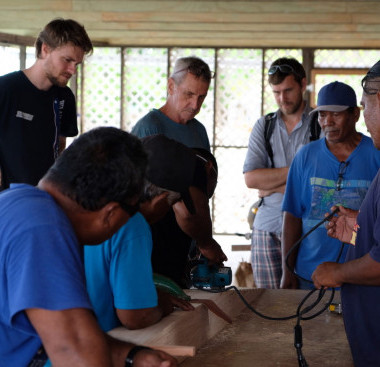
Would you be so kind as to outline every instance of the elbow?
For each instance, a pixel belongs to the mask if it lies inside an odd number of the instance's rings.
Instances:
[[[140,320],[136,320],[134,321],[130,321],[124,322],[121,324],[129,330],[136,330],[144,328],[148,326],[149,326],[144,323],[139,321]]]
[[[135,330],[144,328],[154,324],[159,321],[162,317],[162,312],[156,307],[154,308],[145,309],[137,310],[117,310],[118,319],[123,326],[130,330]]]
[[[258,183],[256,177],[256,176],[251,170],[250,172],[246,172],[244,175],[245,183],[248,188],[253,189],[257,189],[258,187]]]

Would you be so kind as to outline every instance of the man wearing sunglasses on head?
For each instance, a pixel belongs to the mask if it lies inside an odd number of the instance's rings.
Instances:
[[[268,71],[268,80],[279,108],[276,112],[262,117],[257,121],[253,128],[249,139],[248,150],[243,169],[246,184],[248,188],[258,189],[261,202],[253,224],[252,239],[252,262],[253,274],[256,285],[260,288],[279,288],[282,274],[281,240],[282,218],[282,212],[281,208],[289,167],[296,153],[302,146],[319,137],[319,130],[310,127],[311,123],[310,110],[303,98],[307,83],[305,71],[302,65],[296,60],[292,58],[280,58],[273,62]]]

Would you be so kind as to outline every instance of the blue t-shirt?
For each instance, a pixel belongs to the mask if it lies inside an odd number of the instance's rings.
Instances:
[[[149,225],[140,213],[136,213],[114,236],[100,245],[92,246],[85,246],[85,269],[88,292],[99,323],[103,331],[109,331],[121,324],[114,309],[143,309],[157,306],[157,295],[153,280],[153,276],[151,263],[152,239]]]
[[[380,366],[380,355],[379,351],[380,339],[380,333],[379,329],[380,321],[380,286],[365,286],[346,283],[342,285],[341,293],[343,306],[343,313],[346,331],[350,345],[354,361],[356,367]],[[379,173],[378,173],[371,186],[360,208],[360,212],[357,218],[357,234],[355,246],[350,245],[347,254],[346,261],[354,260],[360,258],[369,253],[371,258],[375,261],[380,262],[380,179]]]
[[[358,210],[367,192],[370,185],[380,166],[380,152],[374,147],[371,139],[363,135],[360,143],[347,159],[345,164],[341,164],[326,146],[325,138],[304,146],[295,157],[289,171],[283,205],[283,211],[289,212],[298,218],[302,218],[302,236],[324,218],[324,214],[329,211],[333,205],[339,204],[353,209]],[[323,224],[304,239],[298,250],[296,265],[296,272],[304,278],[310,279],[313,272],[320,263],[327,261],[336,261],[341,247],[340,241],[329,237]],[[340,168],[343,175],[342,190],[337,190],[337,184]],[[340,262],[344,261],[347,249],[346,244],[343,253],[340,258]]]
[[[0,195],[0,351],[0,366],[27,366],[41,345],[41,341],[36,331],[29,321],[24,310],[31,308],[38,308],[52,310],[61,310],[75,308],[92,308],[86,291],[83,264],[79,245],[72,226],[65,214],[48,193],[31,186],[24,185],[12,185],[10,189],[3,191]]]
[[[154,109],[139,120],[133,128],[132,133],[140,138],[152,135],[162,134],[191,148],[201,148],[210,151],[210,146],[206,128],[198,120],[194,119],[189,120],[186,124],[182,124],[174,122],[159,110]]]

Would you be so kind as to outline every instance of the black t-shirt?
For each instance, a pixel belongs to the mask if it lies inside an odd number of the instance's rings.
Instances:
[[[12,182],[36,185],[53,163],[58,154],[59,144],[59,136],[74,136],[78,134],[75,100],[73,93],[67,86],[63,88],[54,86],[47,91],[38,90],[29,80],[21,70],[0,77],[0,161],[3,183],[2,188],[7,188]]]
[[[188,256],[192,241],[193,240],[181,230],[177,223],[173,209],[171,209],[165,217],[151,226],[153,242],[152,259],[152,266],[154,272],[168,277],[175,281],[183,288],[188,288],[184,278],[186,277],[185,273]],[[192,186],[199,188],[203,192],[207,195],[207,177],[204,163],[201,159],[197,159],[197,163]]]

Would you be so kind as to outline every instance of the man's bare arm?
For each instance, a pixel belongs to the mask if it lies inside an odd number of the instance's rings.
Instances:
[[[26,314],[39,335],[47,353],[54,367],[67,366],[85,366],[102,367],[111,366],[111,356],[109,347],[103,332],[100,330],[94,317],[90,310],[79,308],[60,311],[53,311],[35,308],[26,310]]]
[[[117,316],[122,324],[126,327],[131,330],[144,328],[154,324],[161,320],[164,317],[172,313],[175,307],[179,307],[183,310],[188,311],[194,310],[194,307],[188,302],[171,295],[169,293],[158,290],[158,304],[156,307],[140,309],[116,309]]]
[[[186,207],[182,201],[176,203],[173,207],[178,225],[187,235],[196,241],[197,245],[201,251],[211,262],[220,263],[227,260],[227,258],[220,246],[213,238],[212,233],[212,224],[209,205],[207,195],[205,194],[199,189],[195,187],[190,187],[190,193],[195,207],[196,213],[194,214],[189,213]]]
[[[301,239],[302,233],[302,219],[295,216],[288,212],[284,212],[283,226],[282,231],[282,264],[283,273],[281,283],[281,288],[298,288],[298,283],[297,278],[288,269],[285,262],[288,253],[297,240]],[[297,251],[295,251],[288,257],[288,262],[291,269],[294,269],[296,262],[297,255]]]
[[[266,168],[256,169],[251,171],[245,172],[244,176],[246,185],[249,188],[257,189],[262,190],[273,190],[278,188],[286,183],[289,169],[288,167],[283,167],[281,168]]]
[[[380,286],[380,263],[372,259],[368,253],[362,257],[342,264],[333,262],[327,262],[323,263],[317,267],[312,276],[313,281],[316,288],[327,287],[338,287],[345,283],[373,286]]]
[[[66,137],[62,136],[59,136],[59,154],[61,154],[66,147]]]
[[[134,344],[119,341],[107,335],[101,331],[93,314],[89,309],[77,308],[58,311],[53,311],[35,308],[25,310],[27,316],[39,335],[47,353],[54,367],[68,366],[75,367],[109,367],[125,367],[125,359]],[[165,367],[173,367],[177,366],[176,360],[168,354],[158,351],[143,351],[136,356],[136,367],[159,367],[165,365]]]

